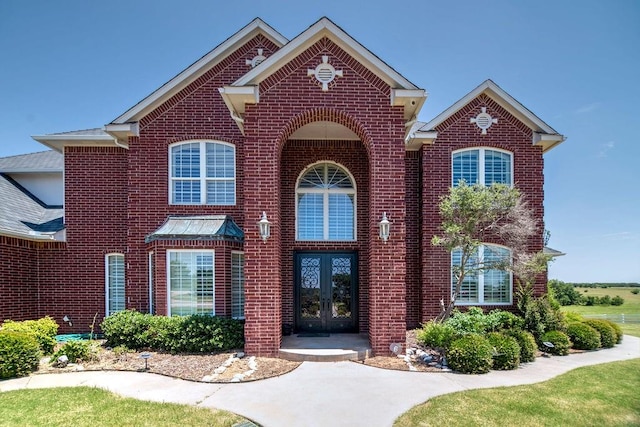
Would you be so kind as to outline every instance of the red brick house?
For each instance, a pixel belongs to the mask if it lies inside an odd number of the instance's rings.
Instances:
[[[103,128],[33,137],[64,156],[64,207],[45,204],[2,169],[3,161],[10,166],[15,158],[0,159],[1,191],[31,195],[21,208],[1,209],[0,217],[0,318],[68,317],[62,331],[86,331],[97,313],[99,319],[125,307],[166,315],[202,313],[245,318],[246,352],[258,355],[276,355],[279,349],[283,330],[367,333],[374,353],[387,354],[390,342],[403,341],[406,329],[434,317],[451,292],[451,254],[429,244],[439,227],[438,200],[460,178],[479,183],[506,182],[522,189],[539,218],[543,217],[543,154],[565,139],[490,80],[483,83],[427,124],[416,119],[428,95],[324,17],[290,41],[258,18]],[[471,280],[460,303],[505,308],[513,305],[512,276],[495,272]],[[28,222],[20,216],[38,205],[42,212]],[[543,249],[543,234],[529,243],[532,251]],[[539,277],[538,290],[544,289],[545,277]]]

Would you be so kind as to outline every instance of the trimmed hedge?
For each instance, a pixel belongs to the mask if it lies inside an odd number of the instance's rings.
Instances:
[[[22,376],[25,376],[38,369],[39,362],[41,357],[41,351],[38,343],[33,334],[29,332],[2,329],[0,332],[0,379],[5,379]]]
[[[447,362],[449,367],[454,370],[462,373],[479,374],[489,372],[492,366],[493,360],[493,347],[485,337],[477,334],[468,334],[452,342],[446,353]]]
[[[604,321],[611,326],[614,330],[616,334],[616,344],[620,344],[622,342],[624,333],[623,332],[620,326],[616,323],[605,319]]]
[[[617,335],[615,329],[606,321],[598,319],[586,319],[583,323],[590,326],[595,329],[600,333],[601,339],[601,346],[604,348],[610,348],[614,346],[617,341]]]
[[[552,354],[561,356],[568,355],[570,349],[572,344],[568,336],[564,332],[553,330],[545,333],[541,336],[540,341],[540,350],[547,351]],[[549,349],[543,346],[542,342],[551,342],[554,346],[553,348]]]
[[[587,324],[579,322],[573,322],[575,323],[570,323],[567,329],[567,333],[573,344],[573,348],[583,350],[595,350],[601,346],[600,333],[595,329]]]
[[[416,333],[416,338],[419,343],[425,346],[444,349],[448,348],[452,341],[457,337],[457,333],[451,325],[444,323],[438,323],[433,321],[429,321],[423,325],[423,327]]]
[[[140,313],[132,310],[126,310],[114,314],[108,317],[102,322],[101,327],[108,344],[113,347],[122,346],[132,349],[140,349],[147,348],[175,353],[180,352],[201,353],[221,351],[232,349],[242,348],[244,344],[244,326],[242,321],[206,315],[199,315],[166,317]]]
[[[488,342],[493,346],[495,351],[493,355],[493,369],[500,370],[512,370],[517,368],[520,363],[520,352],[521,350],[515,338],[506,335],[502,333],[495,332],[487,335]]]
[[[56,339],[55,339],[59,326],[51,317],[47,316],[37,320],[29,320],[17,322],[10,320],[5,320],[0,329],[10,331],[23,332],[31,334],[36,340],[41,350],[45,354],[51,354],[56,344]]]
[[[522,330],[516,329],[506,331],[506,334],[516,339],[517,342],[520,347],[520,362],[523,363],[533,362],[535,360],[537,349],[537,345],[534,336],[530,332]]]

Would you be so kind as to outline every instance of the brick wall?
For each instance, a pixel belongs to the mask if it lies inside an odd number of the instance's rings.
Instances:
[[[442,298],[446,303],[450,298],[451,277],[450,272],[450,254],[443,249],[431,246],[431,237],[440,232],[441,220],[438,211],[439,197],[447,193],[451,183],[451,155],[454,150],[471,147],[495,147],[513,152],[514,172],[514,184],[524,194],[536,218],[543,219],[543,165],[542,148],[532,144],[532,131],[487,96],[481,95],[437,127],[438,137],[434,145],[423,146],[422,167],[424,178],[422,185],[423,196],[422,245],[423,280],[422,293],[422,321],[430,320],[440,312],[439,302]],[[499,120],[489,128],[486,135],[481,135],[481,130],[469,120],[481,112],[481,107],[487,107],[487,113]],[[542,250],[542,223],[540,233],[529,241],[529,250],[533,252]],[[542,274],[537,279],[535,288],[537,295],[545,292],[546,275]]]
[[[0,293],[1,297],[0,304],[0,324],[5,318],[17,321],[38,318],[38,299],[37,252],[34,243],[27,241],[4,236],[0,236]]]
[[[406,156],[406,208],[407,216],[406,225],[407,229],[406,236],[406,263],[407,267],[406,278],[406,313],[407,329],[418,327],[421,321],[420,311],[421,307],[421,277],[422,269],[420,252],[421,238],[421,184],[422,180],[421,151],[407,151]]]

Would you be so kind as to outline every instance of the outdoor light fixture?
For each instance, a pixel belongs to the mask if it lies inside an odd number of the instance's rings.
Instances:
[[[390,235],[390,223],[387,217],[386,211],[385,213],[384,211],[382,219],[379,224],[380,232],[380,239],[382,239],[385,244],[388,240]]]
[[[147,352],[142,352],[139,357],[143,359],[145,363],[145,365],[144,370],[147,371],[148,369],[148,359],[152,357],[152,355],[151,354]]]
[[[267,216],[265,211],[263,211],[261,219],[258,223],[260,235],[263,241],[267,242],[266,241],[270,236],[270,229],[271,223],[268,221]]]
[[[65,322],[66,322],[70,325],[68,326],[73,326],[73,324],[70,316],[66,315],[65,315],[62,320]]]

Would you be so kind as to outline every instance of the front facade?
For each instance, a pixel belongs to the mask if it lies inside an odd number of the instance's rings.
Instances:
[[[538,218],[543,218],[543,153],[565,139],[491,81],[484,82],[428,124],[416,120],[427,93],[404,78],[325,17],[289,41],[258,18],[104,128],[34,137],[64,155],[64,212],[55,235],[36,236],[0,226],[1,259],[20,259],[24,272],[9,262],[0,264],[0,318],[51,316],[73,320],[63,325],[63,331],[86,331],[97,313],[98,319],[125,308],[165,315],[204,313],[245,319],[246,352],[259,355],[277,355],[283,332],[355,332],[367,334],[375,354],[388,354],[390,342],[404,342],[405,330],[436,316],[451,293],[451,254],[430,245],[431,237],[439,231],[438,199],[459,179],[486,184],[500,181],[521,188]],[[513,307],[512,276],[487,273],[467,283],[462,304]],[[543,249],[542,233],[530,242],[532,252]],[[542,293],[547,278],[540,276],[536,287]],[[387,221],[389,233],[381,237],[381,224]],[[499,249],[499,241],[486,245]]]

